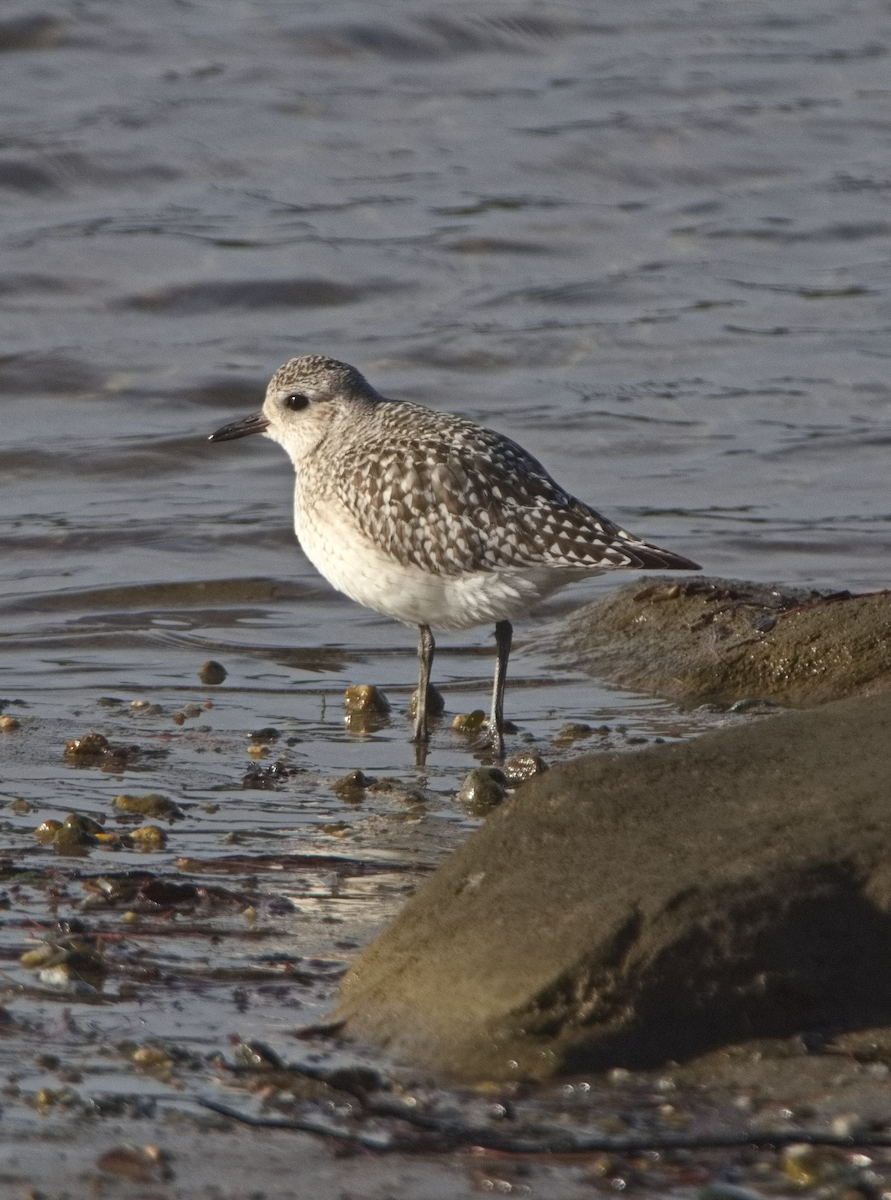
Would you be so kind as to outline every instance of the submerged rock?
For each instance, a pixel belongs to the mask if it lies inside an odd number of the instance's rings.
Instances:
[[[223,683],[227,677],[227,672],[224,666],[215,660],[207,660],[200,667],[198,673],[199,681],[203,684],[213,686],[217,686]]]
[[[344,690],[344,710],[350,714],[376,714],[381,715],[389,713],[391,708],[390,704],[383,692],[374,685],[369,684],[353,685]]]
[[[479,767],[471,770],[464,778],[457,794],[457,800],[471,816],[478,817],[486,816],[492,809],[502,803],[506,794],[506,776],[499,768]]]
[[[122,813],[171,821],[183,819],[184,814],[180,808],[166,797],[156,793],[141,795],[120,794],[114,797],[111,802],[113,808]]]
[[[489,818],[415,896],[344,978],[338,1014],[346,1036],[385,1047],[389,1054],[466,1080],[542,1077],[563,1070],[651,1067],[747,1039],[891,1025],[891,829],[887,817],[891,753],[891,691],[706,734],[697,740],[621,754],[582,757],[530,780]]]
[[[764,585],[706,578],[660,580],[655,583],[631,583],[576,611],[560,630],[559,655],[622,687],[654,692],[686,703],[716,703],[726,706],[749,700],[770,701],[791,707],[807,707],[891,686],[891,592],[858,595],[782,589]]]

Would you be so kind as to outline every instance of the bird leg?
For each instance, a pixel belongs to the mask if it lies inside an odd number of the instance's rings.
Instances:
[[[412,740],[416,743],[428,743],[430,734],[427,715],[429,690],[435,643],[430,627],[426,625],[420,625],[418,646],[419,678],[414,728]]]
[[[496,651],[497,655],[493,683],[492,708],[485,742],[499,760],[504,758],[504,693],[508,660],[512,643],[512,626],[510,621],[504,620],[497,623],[495,627]]]

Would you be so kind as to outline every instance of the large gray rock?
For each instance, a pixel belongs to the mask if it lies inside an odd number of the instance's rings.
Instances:
[[[544,1076],[569,1067],[645,1066],[685,1059],[728,1042],[818,1029],[857,1029],[891,1022],[891,693],[758,720],[681,744],[655,746],[638,753],[583,757],[530,781],[453,855],[361,957],[343,982],[339,1012],[346,1036],[384,1046],[391,1055],[464,1079]]]

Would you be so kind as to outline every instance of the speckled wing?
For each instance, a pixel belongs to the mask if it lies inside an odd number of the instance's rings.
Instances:
[[[532,456],[510,439],[457,418],[401,404],[399,410],[411,410],[411,421],[399,422],[401,429],[390,428],[371,454],[358,445],[344,451],[336,492],[363,532],[395,560],[441,575],[536,566],[587,570],[645,566],[683,566],[687,561],[642,543],[564,491]],[[389,411],[390,425],[398,413]]]

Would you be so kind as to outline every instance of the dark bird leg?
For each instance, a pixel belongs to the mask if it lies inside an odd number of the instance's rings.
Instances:
[[[492,706],[488,731],[485,741],[500,761],[504,756],[504,694],[508,661],[512,643],[512,626],[510,621],[504,620],[497,623],[495,627],[496,651],[497,655],[494,674]]]
[[[428,709],[428,695],[435,648],[435,643],[430,627],[426,625],[420,625],[418,646],[419,676],[414,730],[412,740],[416,743],[426,744],[429,740]]]

